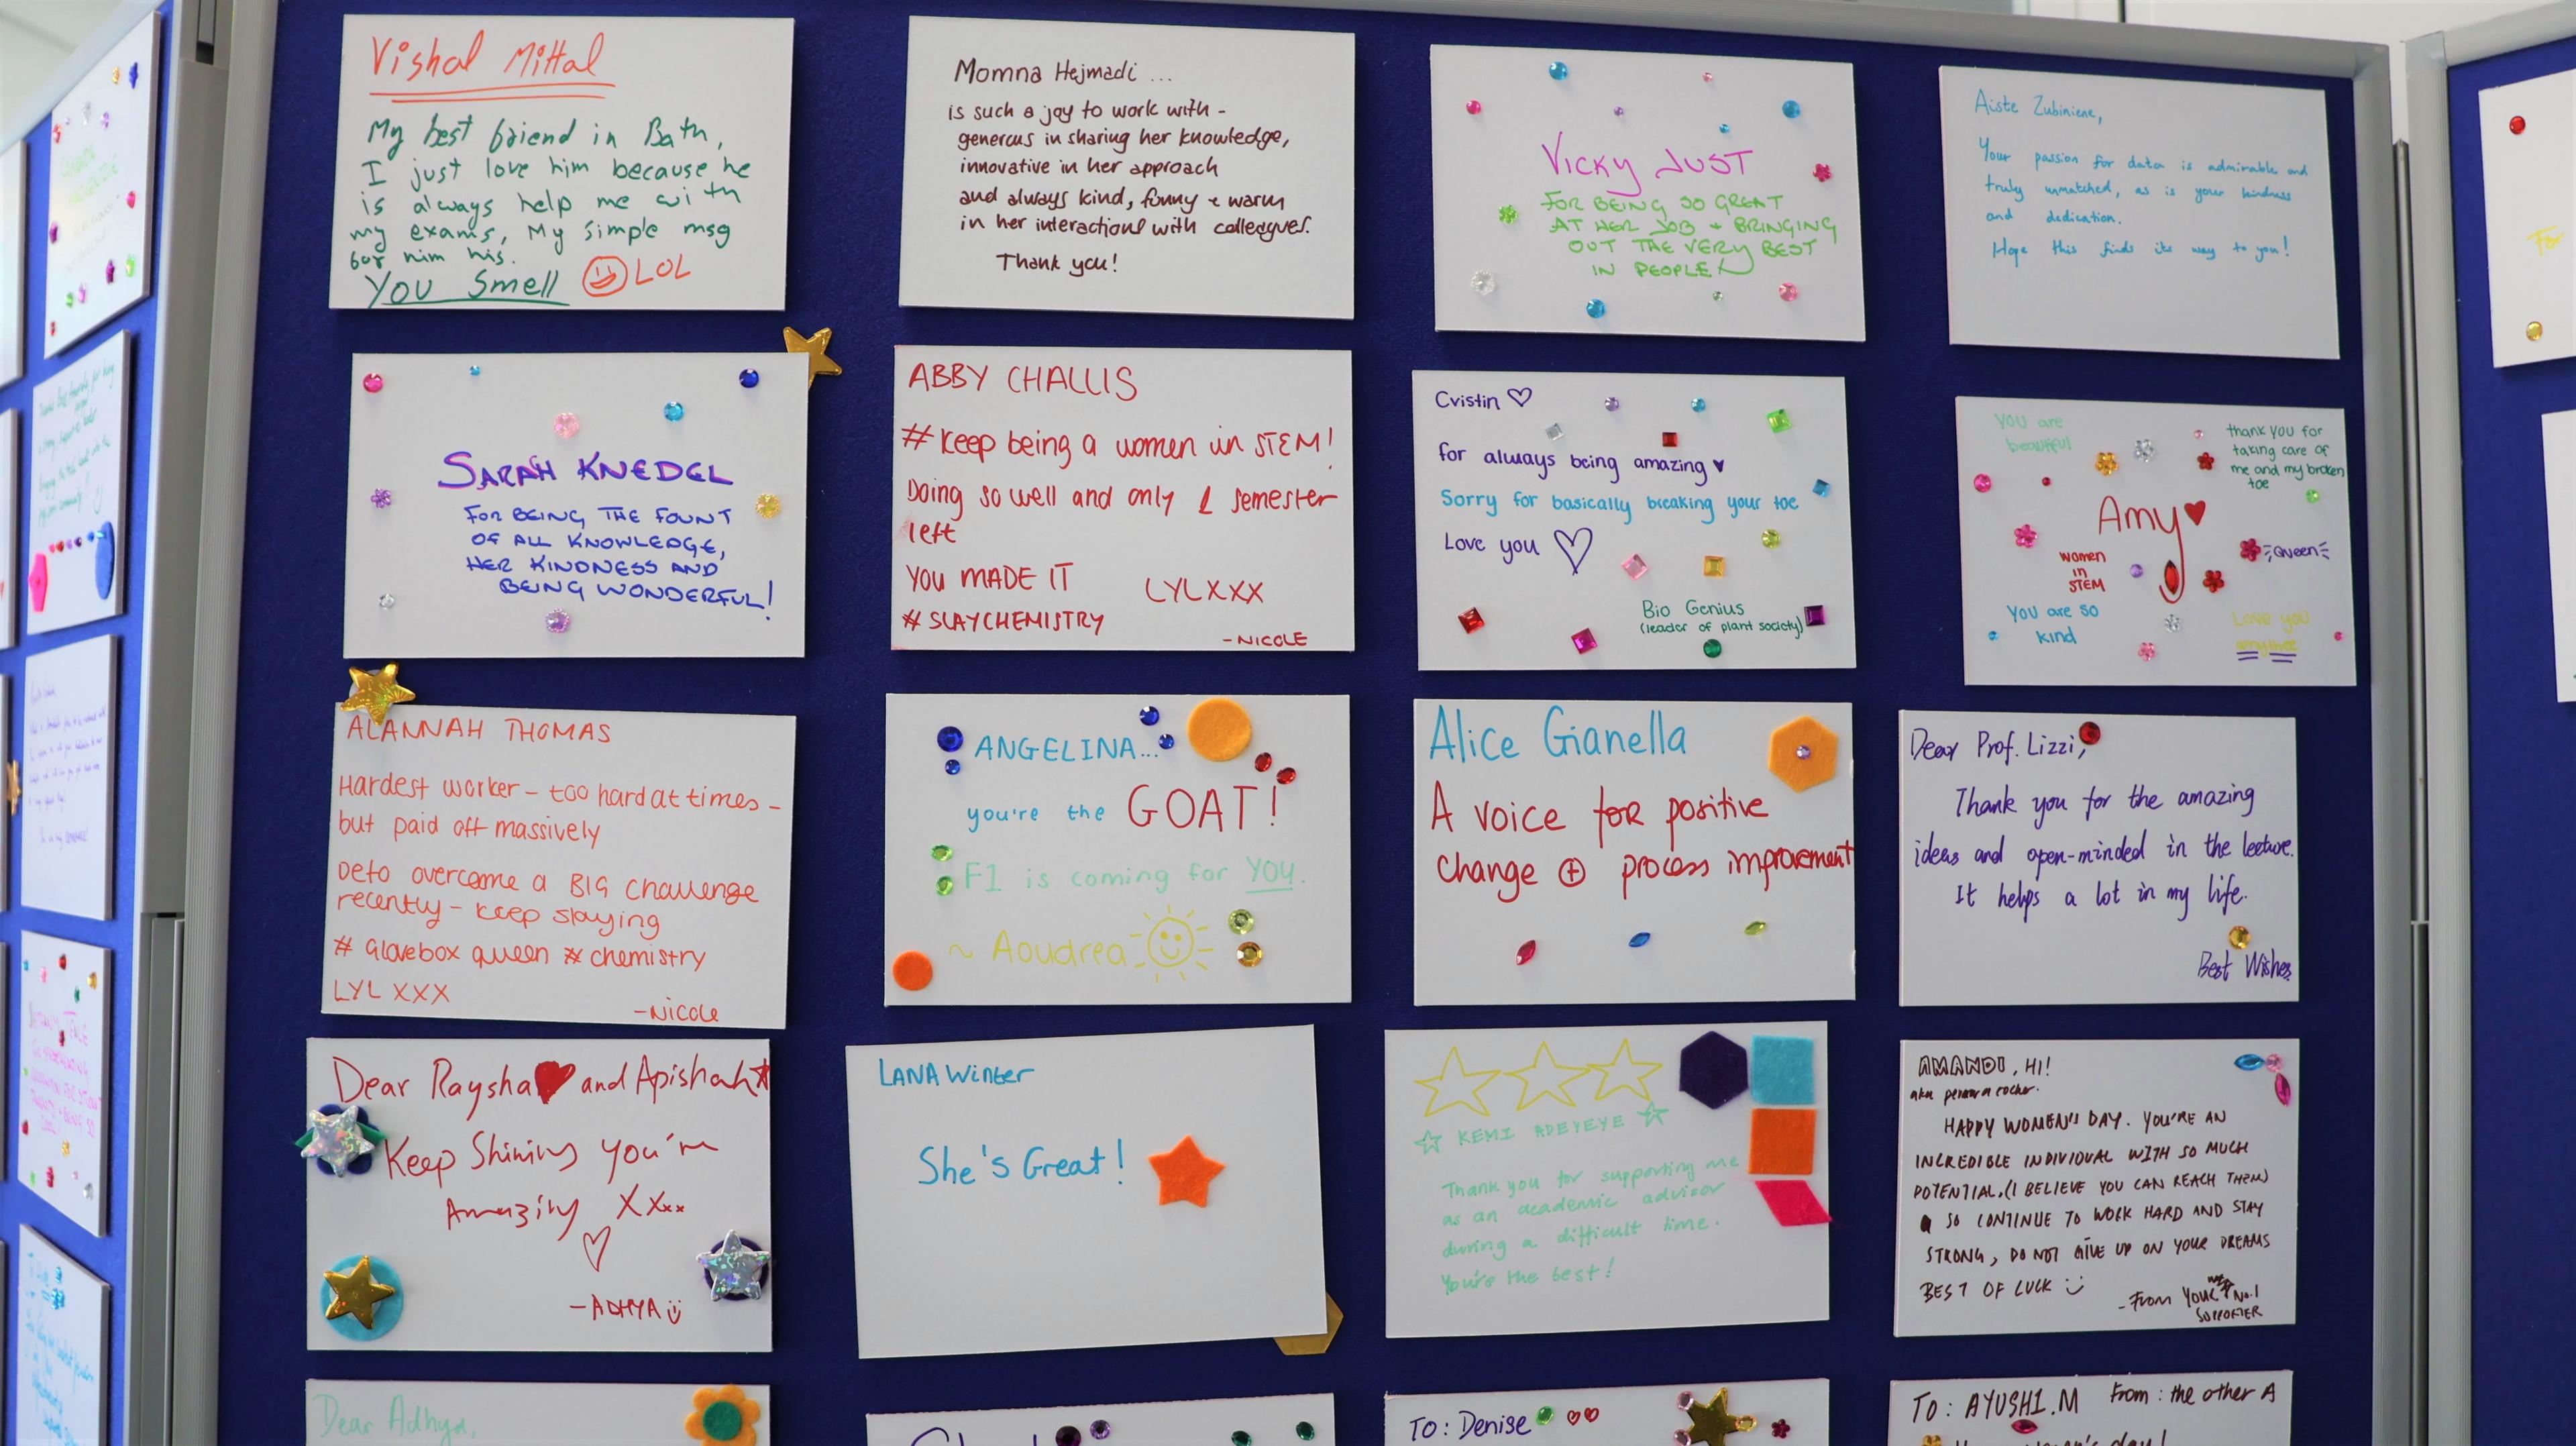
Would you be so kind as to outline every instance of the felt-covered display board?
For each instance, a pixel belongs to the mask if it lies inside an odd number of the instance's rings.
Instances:
[[[2479,92],[2576,67],[2576,40],[2563,40],[2459,65],[2448,70],[2466,569],[2472,937],[2474,941],[2472,1212],[2476,1322],[2472,1407],[2480,1440],[2542,1440],[2564,1435],[2576,1385],[2550,1363],[2563,1361],[2571,1340],[2562,1293],[2550,1286],[2576,1264],[2576,1243],[2544,1224],[2576,1167],[2576,1067],[2549,1024],[2576,1007],[2576,983],[2555,962],[2565,956],[2565,880],[2576,850],[2560,820],[2576,798],[2576,720],[2553,683],[2551,561],[2543,477],[2542,415],[2576,408],[2576,363],[2557,359],[2497,369],[2491,355],[2487,222]]]
[[[796,16],[787,303],[784,313],[331,311],[329,173],[343,13],[410,6],[304,3],[281,8],[267,188],[244,599],[226,1134],[222,1438],[295,1439],[306,1377],[767,1382],[778,1430],[854,1440],[864,1413],[1331,1391],[1346,1439],[1374,1439],[1384,1394],[1682,1381],[1830,1378],[1838,1439],[1882,1438],[1891,1379],[2126,1371],[2296,1371],[2296,1440],[2345,1443],[2370,1436],[2373,859],[2367,688],[1968,689],[1962,681],[1954,397],[2093,398],[2339,408],[2358,434],[2364,397],[2353,99],[2348,81],[1971,51],[1528,21],[1132,3],[941,3],[935,13],[1352,31],[1357,38],[1356,320],[1342,321],[899,308],[895,260],[908,7],[800,2],[757,9]],[[423,704],[794,713],[799,755],[787,1020],[774,1037],[775,1350],[762,1357],[295,1352],[314,1298],[298,1234],[309,1167],[297,1157],[307,1036],[603,1036],[609,1028],[325,1016],[320,1011],[332,706],[346,686],[340,645],[349,360],[354,353],[774,349],[781,324],[830,328],[846,374],[814,383],[807,658],[578,661],[401,659]],[[1769,1004],[1420,1008],[1402,947],[1358,950],[1350,1005],[887,1009],[880,980],[884,693],[1349,694],[1354,912],[1381,939],[1411,939],[1410,748],[1416,697],[1847,700],[1853,711],[1857,998]],[[1326,1355],[1288,1357],[1271,1340],[864,1362],[857,1359],[843,1049],[852,1044],[1311,1023],[1316,1028],[1327,1283],[1348,1319]],[[1295,654],[888,652],[890,347],[905,344],[1347,349],[1353,356],[1355,652]],[[1831,1318],[1817,1323],[1536,1336],[1386,1339],[1381,1088],[1386,1029],[1685,1023],[1717,1019],[1826,1021],[1831,1041]],[[1845,377],[1858,664],[1854,671],[1549,674],[1415,671],[1412,372],[1502,369]],[[1847,343],[1435,332],[1431,266],[1429,47],[1462,42],[1846,61],[1854,68],[1870,340]],[[2269,1037],[2302,1041],[2298,1324],[2225,1331],[1894,1339],[1892,1302],[1900,1039]],[[2299,939],[2309,961],[2297,1004],[1899,1009],[1899,709],[2271,715],[2295,719],[2301,819]],[[1948,64],[2087,71],[2320,89],[2329,126],[2340,361],[1952,347],[1946,312],[1937,69]],[[618,13],[699,14],[718,7],[639,0]],[[2355,467],[2353,516],[2380,480]],[[2355,535],[2354,576],[2380,541]],[[2368,659],[2366,614],[2350,645]]]
[[[22,759],[27,657],[102,636],[116,638],[111,801],[114,825],[104,920],[26,907],[20,886],[27,857],[21,810],[10,822],[7,907],[0,910],[0,943],[6,943],[11,1020],[23,1005],[22,942],[31,932],[109,950],[103,1160],[101,1234],[93,1234],[46,1201],[17,1168],[0,1188],[0,1234],[15,1243],[29,1226],[106,1286],[107,1325],[99,1381],[106,1403],[108,1440],[122,1439],[129,1196],[127,1171],[130,1104],[125,1087],[132,1056],[131,987],[138,943],[134,906],[143,662],[144,571],[139,563],[154,540],[150,533],[154,378],[159,361],[160,307],[152,296],[100,322],[95,331],[57,356],[44,355],[46,235],[54,182],[50,125],[42,122],[21,136],[26,153],[25,235],[0,238],[0,245],[24,249],[21,305],[25,373],[0,389],[0,409],[18,412],[14,468],[0,471],[21,481],[0,503],[17,508],[16,538],[28,535],[25,478],[30,475],[34,400],[38,390],[126,332],[133,338],[124,382],[131,404],[124,451],[125,506],[116,537],[127,567],[123,607],[113,615],[45,634],[28,632],[24,558],[11,554],[2,565],[10,578],[0,604],[16,613],[15,645],[0,651],[0,677],[11,701],[5,739],[10,757]],[[17,1118],[24,1080],[14,1056],[7,1071],[12,1120]],[[167,114],[167,49],[157,70],[155,116]],[[157,273],[157,256],[150,245],[135,261],[147,276]],[[164,133],[156,124],[149,153],[158,167]],[[19,1390],[13,1349],[9,1387],[13,1411]],[[164,5],[157,34],[166,47],[170,7]],[[143,230],[157,244],[157,215]],[[75,581],[86,584],[90,570],[84,560]],[[13,1290],[10,1328],[20,1324]]]

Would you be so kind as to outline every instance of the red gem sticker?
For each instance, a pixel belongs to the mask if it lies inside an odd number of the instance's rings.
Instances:
[[[2098,723],[2086,720],[2078,729],[2078,738],[2086,745],[2098,744],[2102,736],[2102,731]]]
[[[2526,122],[2524,117],[2517,115],[2511,118],[2509,122],[2509,131],[2515,135],[2522,135],[2526,128]]]

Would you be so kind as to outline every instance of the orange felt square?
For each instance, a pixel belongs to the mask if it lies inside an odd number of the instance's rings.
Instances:
[[[1756,1109],[1752,1113],[1749,1173],[1760,1175],[1804,1175],[1812,1173],[1816,1116],[1812,1109]]]

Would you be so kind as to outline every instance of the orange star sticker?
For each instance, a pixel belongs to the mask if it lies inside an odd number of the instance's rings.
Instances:
[[[1208,1184],[1227,1166],[1203,1154],[1192,1136],[1185,1136],[1168,1153],[1147,1156],[1159,1180],[1158,1205],[1186,1202],[1202,1208],[1207,1206]]]

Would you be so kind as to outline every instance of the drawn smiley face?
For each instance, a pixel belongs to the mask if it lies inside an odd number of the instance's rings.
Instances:
[[[1208,968],[1202,957],[1212,952],[1203,940],[1203,930],[1194,921],[1194,911],[1174,912],[1167,910],[1160,914],[1147,914],[1144,929],[1131,937],[1138,941],[1143,964],[1152,968],[1159,978],[1164,973],[1183,973],[1192,968],[1204,971]]]

